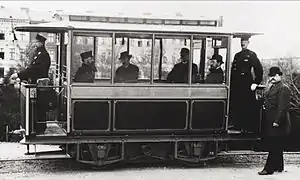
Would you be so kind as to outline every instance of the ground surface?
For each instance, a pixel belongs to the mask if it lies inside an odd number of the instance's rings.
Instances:
[[[300,175],[300,153],[287,153],[284,155],[285,161],[285,172],[281,173],[276,173],[269,176],[260,176],[256,173],[261,170],[264,164],[266,157],[266,153],[249,154],[244,155],[238,154],[222,155],[217,159],[206,164],[201,167],[188,168],[177,165],[155,165],[151,164],[123,165],[105,170],[93,169],[92,167],[81,164],[69,159],[58,159],[36,160],[34,155],[23,155],[26,151],[26,146],[15,143],[0,143],[0,180],[28,180],[26,179],[37,180],[43,179],[50,180],[61,180],[70,179],[74,180],[85,179],[96,179],[109,180],[113,179],[128,180],[152,180],[156,179],[161,180],[220,180],[231,180],[235,179],[250,180],[258,179],[273,180],[298,180]],[[37,146],[37,151],[58,150],[58,146]],[[29,149],[34,150],[33,145]]]

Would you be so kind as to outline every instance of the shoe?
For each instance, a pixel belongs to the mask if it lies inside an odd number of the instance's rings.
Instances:
[[[269,175],[273,174],[273,172],[269,172],[265,170],[263,170],[257,173],[260,175]]]

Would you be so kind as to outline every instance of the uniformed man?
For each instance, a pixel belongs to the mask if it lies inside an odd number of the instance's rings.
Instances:
[[[255,90],[257,85],[261,83],[263,74],[263,69],[259,59],[258,59],[256,53],[248,49],[249,40],[250,36],[241,36],[241,46],[242,50],[236,54],[235,54],[231,70],[231,76],[230,107],[230,117],[236,131],[237,130],[254,132],[258,125],[256,120],[259,112],[256,112],[257,108],[255,108],[256,103],[255,98]]]
[[[174,65],[174,66],[170,73],[168,74],[167,79],[168,82],[177,83],[187,83],[188,81],[189,63],[188,63],[190,59],[190,53],[189,49],[185,48],[182,48],[180,52],[180,56],[181,62]],[[198,74],[198,68],[196,64],[194,63],[192,63],[192,82],[194,83],[199,81]]]
[[[42,36],[39,34],[37,34],[35,39],[31,44],[29,50],[30,48],[30,56],[29,54],[30,59],[30,63],[28,67],[18,73],[15,73],[11,75],[11,79],[21,78],[19,79],[21,80],[26,80],[28,83],[35,84],[38,78],[48,78],[48,73],[51,61],[50,58],[49,54],[46,50],[45,45],[46,38]]]
[[[80,54],[82,61],[82,65],[77,71],[75,75],[74,81],[77,82],[84,82],[93,83],[95,79],[95,74],[97,71],[96,67],[95,66],[95,62],[92,53],[92,51],[88,51]]]
[[[263,134],[267,144],[269,154],[265,165],[262,171],[257,174],[262,175],[267,175],[272,174],[276,171],[281,173],[284,169],[283,152],[285,139],[290,132],[291,128],[291,124],[289,116],[290,101],[291,97],[291,92],[288,86],[282,83],[281,79],[282,73],[278,67],[270,67],[268,76],[270,77],[269,82],[272,84],[265,94],[264,107],[265,116],[264,121],[265,128]]]
[[[137,82],[139,74],[139,68],[135,65],[130,63],[130,58],[131,60],[132,55],[130,55],[128,51],[127,51],[120,53],[120,58],[118,59],[122,62],[122,66],[119,67],[116,71],[115,83],[116,82],[122,82],[126,83],[133,82]]]
[[[49,54],[46,50],[45,45],[46,38],[42,36],[39,34],[37,34],[35,39],[31,44],[28,50],[30,63],[28,67],[18,73],[15,73],[11,75],[11,79],[15,79],[18,78],[23,81],[26,81],[31,84],[36,84],[38,79],[46,78],[50,77],[48,75],[49,68],[51,62]],[[46,118],[47,106],[48,100],[43,98],[42,94],[44,94],[42,91],[43,88],[38,88],[37,90],[36,115],[34,119],[34,129],[33,131],[38,134],[44,133],[44,132],[46,128]],[[45,89],[50,90],[52,89],[47,88]]]
[[[210,70],[209,68],[210,73],[207,75],[205,83],[215,83],[219,84],[223,83],[224,79],[224,73],[221,67],[222,64],[224,63],[222,59],[223,59],[221,55],[217,54],[214,54],[210,60]]]

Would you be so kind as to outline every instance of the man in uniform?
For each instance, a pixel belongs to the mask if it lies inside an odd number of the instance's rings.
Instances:
[[[185,48],[182,48],[180,52],[180,56],[181,62],[174,65],[174,66],[170,73],[168,74],[167,79],[168,82],[177,83],[187,83],[188,81],[188,75],[189,63],[188,63],[190,59],[190,53],[189,49]],[[194,83],[199,81],[198,74],[198,68],[196,64],[192,63],[192,82]]]
[[[19,79],[21,80],[25,80],[29,83],[34,84],[37,82],[37,79],[44,78],[48,78],[48,73],[51,61],[50,58],[49,54],[46,50],[45,45],[46,38],[42,36],[38,34],[37,33],[35,41],[33,41],[30,47],[31,51],[29,57],[31,57],[29,66],[25,69],[19,72],[20,73],[15,73],[11,75],[11,79],[21,78]]]
[[[214,54],[210,60],[210,72],[207,76],[206,79],[206,83],[215,83],[219,84],[223,83],[224,79],[224,74],[222,69],[221,66],[224,63],[222,59],[222,56],[218,54]]]
[[[35,39],[28,50],[30,63],[28,67],[18,73],[15,73],[11,75],[11,79],[15,79],[18,78],[23,81],[24,80],[31,84],[36,84],[38,79],[49,78],[48,73],[51,61],[50,58],[49,54],[46,50],[45,45],[46,38],[42,36],[39,34],[37,34]],[[44,88],[37,88],[37,94],[36,115],[34,119],[34,131],[39,134],[44,132],[46,128],[46,117],[47,107],[49,102],[48,99],[43,98],[48,96],[42,91],[45,90],[52,90],[48,88],[42,89]]]
[[[120,53],[120,58],[118,59],[122,62],[122,66],[119,67],[116,71],[115,83],[116,82],[122,82],[126,83],[131,82],[137,82],[139,74],[139,69],[137,66],[130,63],[130,58],[131,60],[132,55],[130,55],[128,51],[127,51]]]
[[[268,151],[269,152],[267,160],[263,170],[257,174],[262,175],[267,175],[272,174],[276,171],[281,172],[284,170],[283,154],[284,144],[285,139],[289,133],[291,129],[291,123],[289,117],[289,113],[291,93],[289,87],[281,82],[281,77],[282,73],[278,67],[271,67],[269,70],[269,74],[271,86],[265,94],[264,107],[265,116],[264,121],[265,128],[264,129],[264,136],[267,143]]]
[[[97,72],[97,70],[95,66],[95,62],[92,53],[92,51],[88,51],[80,54],[82,61],[82,65],[77,71],[75,75],[74,81],[77,82],[84,82],[93,83],[95,79],[95,72]]]
[[[240,130],[243,132],[252,132],[256,131],[258,124],[255,120],[259,118],[256,106],[255,91],[257,85],[261,83],[263,74],[263,69],[259,59],[258,59],[256,53],[248,49],[249,40],[250,36],[241,36],[241,46],[242,50],[236,54],[235,54],[231,69],[231,79],[230,103],[230,117],[233,124],[236,130]]]

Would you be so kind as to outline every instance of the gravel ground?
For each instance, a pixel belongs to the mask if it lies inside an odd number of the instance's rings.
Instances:
[[[1,154],[0,159],[0,180],[21,180],[26,179],[38,180],[42,179],[51,180],[60,180],[70,179],[74,180],[81,179],[103,179],[108,180],[112,179],[133,180],[148,180],[152,179],[169,180],[181,180],[218,179],[223,180],[238,179],[253,180],[251,179],[284,180],[298,180],[300,173],[300,153],[287,153],[284,155],[285,161],[285,167],[286,171],[282,173],[276,173],[271,176],[258,176],[257,172],[261,170],[266,160],[266,153],[260,153],[248,155],[234,154],[224,154],[200,167],[189,168],[172,164],[154,164],[156,165],[149,164],[121,165],[108,169],[100,170],[74,161],[70,159],[59,159],[37,160],[35,159],[34,155],[27,156],[23,155],[26,151],[26,146],[15,143],[0,143],[0,150]],[[37,146],[37,150],[58,150],[58,146]],[[31,147],[31,151],[34,151],[33,147]]]

